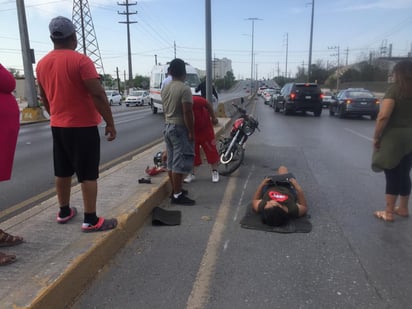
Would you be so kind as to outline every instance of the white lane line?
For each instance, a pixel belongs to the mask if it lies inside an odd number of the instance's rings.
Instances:
[[[255,165],[253,164],[246,180],[244,184],[240,198],[237,206],[233,220],[234,223],[237,220],[242,204],[245,191],[248,185],[249,180],[251,176],[254,171],[255,167]]]
[[[353,134],[363,138],[370,141],[373,141],[373,139],[357,132],[353,130],[348,128],[343,128],[347,131],[348,131]]]
[[[219,248],[221,247],[222,238],[224,230],[227,225],[227,218],[230,211],[231,201],[236,189],[236,177],[230,177],[227,186],[226,190],[217,214],[216,220],[212,229],[197,275],[187,302],[186,309],[195,309],[204,308],[207,304],[210,282],[215,272]]]

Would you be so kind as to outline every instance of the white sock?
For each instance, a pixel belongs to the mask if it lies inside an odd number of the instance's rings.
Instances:
[[[181,193],[173,194],[174,198],[178,198],[182,193],[183,192],[179,192]]]

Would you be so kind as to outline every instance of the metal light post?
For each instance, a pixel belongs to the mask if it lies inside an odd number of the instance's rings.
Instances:
[[[251,78],[250,82],[251,86],[251,93],[252,95],[253,87],[253,78],[254,60],[254,24],[255,20],[263,20],[255,17],[253,18],[248,18],[245,20],[251,20],[252,22],[252,42],[251,59]]]
[[[309,53],[308,70],[308,82],[310,82],[311,74],[312,56],[312,46],[313,34],[313,30],[314,12],[315,0],[312,0],[311,5],[312,6],[311,21],[310,39]]]

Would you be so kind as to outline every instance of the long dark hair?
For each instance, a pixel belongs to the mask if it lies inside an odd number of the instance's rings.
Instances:
[[[412,61],[408,60],[402,60],[395,65],[393,69],[393,72],[395,76],[395,83],[399,88],[400,92],[400,96],[403,98],[412,98]]]

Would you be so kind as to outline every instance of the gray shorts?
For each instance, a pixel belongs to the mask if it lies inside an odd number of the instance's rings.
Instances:
[[[185,125],[165,124],[165,128],[163,133],[166,145],[167,157],[167,169],[175,173],[182,174],[188,174],[192,172],[194,161],[194,143],[188,139],[188,133],[187,129]]]

